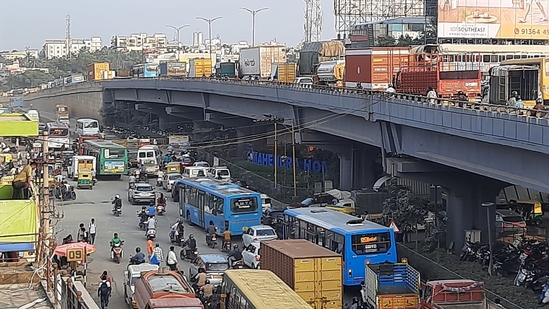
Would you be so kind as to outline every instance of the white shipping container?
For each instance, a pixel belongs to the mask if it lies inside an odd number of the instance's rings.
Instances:
[[[246,76],[251,75],[260,77],[266,79],[270,77],[272,73],[272,63],[286,63],[286,50],[284,46],[260,46],[258,47],[246,48],[240,49],[240,55],[239,59],[240,69],[240,76]]]

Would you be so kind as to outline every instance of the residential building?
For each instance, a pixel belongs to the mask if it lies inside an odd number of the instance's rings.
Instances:
[[[43,48],[45,57],[49,59],[67,56],[69,49],[71,53],[77,53],[83,48],[87,48],[90,52],[94,52],[101,49],[103,47],[102,43],[102,39],[99,37],[93,37],[90,39],[71,39],[69,48],[66,40],[62,39],[46,40]]]
[[[35,49],[29,49],[25,50],[8,52],[4,52],[0,53],[0,54],[4,59],[9,60],[22,59],[27,57],[27,53],[30,57],[37,58],[38,58],[39,54],[39,50]]]
[[[168,39],[166,34],[157,33],[152,35],[149,35],[145,33],[138,34],[132,34],[127,36],[123,35],[116,35],[111,38],[111,47],[118,49],[126,50],[131,51],[141,51],[149,49],[153,49],[155,50],[167,48],[168,44]]]

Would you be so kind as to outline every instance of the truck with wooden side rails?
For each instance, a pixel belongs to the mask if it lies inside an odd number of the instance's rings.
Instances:
[[[363,303],[368,308],[401,309],[417,309],[420,302],[420,290],[421,286],[420,273],[407,263],[386,263],[377,265],[366,264],[366,278],[361,290],[361,298]]]
[[[271,71],[271,80],[281,83],[293,83],[296,77],[296,71],[297,65],[294,63],[273,63]]]
[[[173,309],[194,308],[203,308],[201,301],[197,299],[193,289],[186,279],[176,272],[161,268],[161,269],[150,271],[142,274],[140,278],[135,283],[133,301],[138,309],[168,308]]]
[[[342,269],[342,256],[339,254],[303,239],[291,239],[289,240],[283,240],[263,241],[260,243],[261,265],[262,269],[269,270],[278,276],[302,298],[315,309],[340,309],[342,306],[343,294]]]
[[[421,309],[486,309],[490,307],[487,301],[483,283],[465,279],[458,279],[456,280],[439,280],[426,282],[422,290]]]

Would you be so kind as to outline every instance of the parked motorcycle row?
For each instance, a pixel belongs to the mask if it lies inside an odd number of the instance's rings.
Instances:
[[[546,242],[541,242],[537,240],[526,240],[521,237],[517,237],[514,242],[494,251],[492,259],[494,272],[505,277],[514,276],[513,284],[516,286],[522,286],[536,293],[541,293],[540,301],[545,298],[549,304],[549,285],[547,284],[549,280],[549,244]],[[484,270],[488,270],[490,259],[490,252],[489,245],[476,242],[466,241],[460,256],[460,261],[475,262],[480,263]]]
[[[139,133],[133,130],[128,129],[123,127],[111,126],[107,126],[106,129],[111,131],[118,136],[126,138],[138,138],[161,137],[166,137],[170,135],[185,134],[189,133],[193,129],[188,127],[179,125],[175,128],[169,128],[166,130],[162,130],[154,128],[147,126],[139,127],[143,130],[147,132],[146,136],[143,135],[144,132]]]

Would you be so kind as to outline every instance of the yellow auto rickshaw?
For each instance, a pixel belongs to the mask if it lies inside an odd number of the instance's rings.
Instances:
[[[78,173],[77,188],[86,188],[93,189],[93,180],[92,173],[90,169],[80,169]]]
[[[171,162],[166,165],[166,173],[177,173],[181,174],[181,166],[179,162]]]

